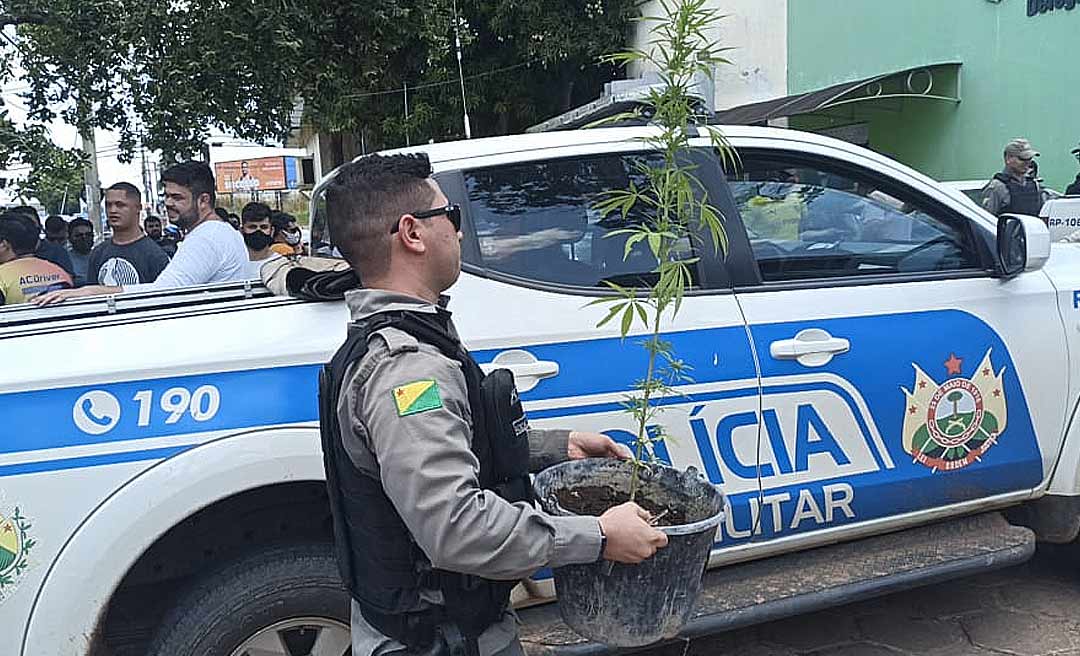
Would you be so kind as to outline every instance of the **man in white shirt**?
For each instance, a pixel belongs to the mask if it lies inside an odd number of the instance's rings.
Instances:
[[[120,287],[97,285],[45,294],[34,299],[35,304],[42,306],[58,303],[67,299],[105,294],[169,289],[181,287],[246,280],[248,267],[248,252],[241,235],[228,224],[220,220],[215,212],[215,184],[212,171],[205,163],[192,161],[178,164],[166,170],[162,175],[165,191],[165,205],[170,221],[186,233],[182,247],[154,282]]]

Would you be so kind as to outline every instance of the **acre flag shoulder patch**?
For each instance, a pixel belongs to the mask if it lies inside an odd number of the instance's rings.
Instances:
[[[403,417],[417,414],[444,407],[436,380],[420,380],[395,388],[392,392],[399,417]]]

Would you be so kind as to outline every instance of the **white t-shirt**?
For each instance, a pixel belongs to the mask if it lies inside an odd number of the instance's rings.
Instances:
[[[247,278],[251,280],[261,280],[261,268],[266,263],[282,257],[280,254],[274,253],[269,257],[261,260],[252,260],[248,262],[248,269]]]
[[[156,280],[152,283],[124,286],[123,291],[128,292],[159,290],[224,282],[243,281],[248,279],[249,265],[248,251],[239,232],[226,222],[218,220],[208,220],[198,226],[188,234],[180,245],[176,254]]]

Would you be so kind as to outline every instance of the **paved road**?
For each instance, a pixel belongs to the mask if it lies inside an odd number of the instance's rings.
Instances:
[[[967,656],[1003,654],[1022,656],[1080,655],[1080,547],[1041,547],[1033,560],[1025,565],[741,630],[685,645],[672,645],[643,652],[647,656],[902,656],[916,655]]]

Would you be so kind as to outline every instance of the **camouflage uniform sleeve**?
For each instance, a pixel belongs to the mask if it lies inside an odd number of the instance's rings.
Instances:
[[[999,180],[995,178],[984,188],[982,205],[985,209],[996,216],[1001,212],[1002,208],[1006,207],[1010,201],[1010,195],[1007,186]]]
[[[524,503],[509,503],[492,492],[480,489],[478,481],[479,464],[471,449],[471,426],[465,380],[459,364],[443,356],[438,350],[399,332],[389,330],[378,334],[387,338],[388,354],[373,366],[352,411],[377,462],[383,487],[416,541],[435,567],[494,579],[513,580],[525,577],[542,567],[596,561],[602,542],[596,517],[551,517]]]

